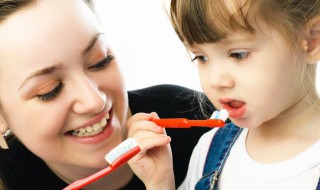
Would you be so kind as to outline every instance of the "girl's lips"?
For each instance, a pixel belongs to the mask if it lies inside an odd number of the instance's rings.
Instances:
[[[227,110],[229,113],[229,117],[232,118],[239,118],[243,116],[245,112],[246,108],[246,104],[245,103],[241,101],[228,99],[229,100],[220,100],[221,105],[222,103],[223,108]]]

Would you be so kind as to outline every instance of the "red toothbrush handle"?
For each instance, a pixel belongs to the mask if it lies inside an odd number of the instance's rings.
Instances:
[[[110,173],[116,169],[124,164],[134,156],[140,152],[141,150],[139,146],[135,146],[132,150],[129,150],[126,154],[122,155],[114,161],[107,167],[106,168],[101,170],[94,174],[85,178],[75,181],[71,184],[64,188],[63,190],[78,190],[99,179]]]
[[[189,124],[187,119],[183,118],[169,118],[165,119],[151,119],[151,121],[162,127],[169,128],[190,128],[191,126]]]
[[[208,119],[206,120],[189,120],[189,124],[192,126],[196,126],[200,127],[198,126],[209,127],[223,127],[225,126],[225,122],[223,120],[219,119]]]
[[[163,119],[152,119],[150,120],[160,126],[167,128],[181,128],[200,127],[221,127],[225,126],[225,122],[223,120],[217,119],[198,120],[189,120],[185,118],[167,118]]]

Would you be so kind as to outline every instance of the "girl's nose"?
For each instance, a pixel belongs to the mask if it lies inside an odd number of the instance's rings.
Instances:
[[[210,82],[210,86],[215,89],[218,90],[220,90],[234,87],[234,82],[230,77],[224,76],[222,76],[216,80],[212,80],[212,82]]]
[[[235,85],[234,81],[232,76],[228,70],[228,68],[221,68],[215,67],[210,69],[208,76],[208,79],[210,87],[216,89],[216,90],[220,90],[234,87]]]
[[[100,91],[98,86],[93,82],[87,79],[81,82],[77,81],[77,86],[78,86],[74,92],[76,97],[73,105],[73,109],[77,114],[92,113],[98,113],[102,111],[105,107],[107,98],[105,93],[102,91]]]

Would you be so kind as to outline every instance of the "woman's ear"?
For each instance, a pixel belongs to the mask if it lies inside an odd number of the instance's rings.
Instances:
[[[5,116],[3,112],[1,110],[0,113],[0,134],[4,134],[9,128],[8,129],[8,124]]]
[[[308,62],[311,63],[315,63],[320,60],[320,15],[309,20],[306,26],[306,37],[303,42],[303,47],[306,52],[308,55]]]
[[[1,112],[0,113],[0,147],[3,149],[8,149],[8,146],[5,139],[4,135],[8,130],[8,126],[5,118]]]

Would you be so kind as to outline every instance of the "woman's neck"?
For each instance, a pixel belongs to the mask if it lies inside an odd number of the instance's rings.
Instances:
[[[106,176],[87,186],[83,189],[89,189],[102,190],[107,189],[114,190],[119,189],[129,183],[132,178],[133,178],[134,174],[130,167],[126,164],[121,167]],[[62,174],[55,169],[49,165],[48,165],[51,170],[61,179],[67,183],[69,184],[76,180],[85,178],[94,173],[99,171],[100,170],[92,169],[85,169],[81,168],[65,170],[64,168],[64,174]]]

